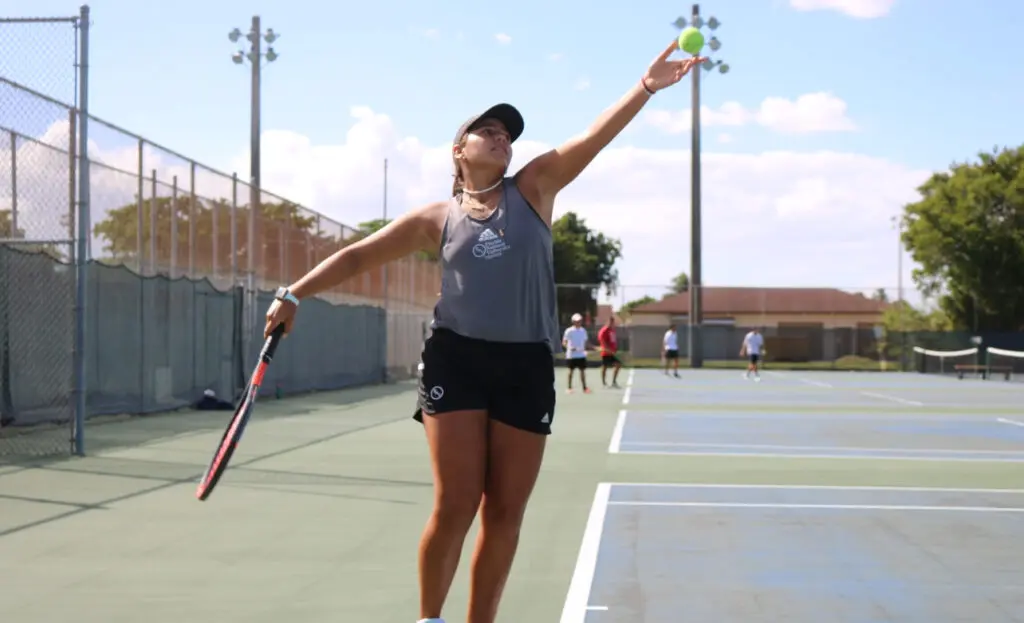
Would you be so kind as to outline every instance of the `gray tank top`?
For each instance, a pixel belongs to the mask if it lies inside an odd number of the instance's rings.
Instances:
[[[556,289],[553,267],[552,233],[520,192],[513,177],[505,177],[503,197],[498,207],[487,219],[477,220],[461,209],[461,196],[451,198],[441,240],[442,281],[440,298],[434,308],[433,329],[447,329],[466,337],[497,342],[528,343],[546,343],[553,352],[560,349],[557,324]]]

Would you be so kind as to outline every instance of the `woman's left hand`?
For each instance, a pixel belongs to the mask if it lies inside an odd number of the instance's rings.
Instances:
[[[644,76],[643,81],[648,89],[655,92],[676,84],[692,69],[699,66],[707,61],[707,57],[691,56],[681,60],[668,60],[672,53],[679,49],[677,41],[673,40],[671,44],[652,62]]]

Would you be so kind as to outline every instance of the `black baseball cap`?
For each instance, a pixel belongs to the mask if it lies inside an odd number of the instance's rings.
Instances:
[[[516,141],[524,131],[525,124],[522,114],[513,106],[506,103],[499,103],[478,114],[471,117],[462,124],[456,133],[453,144],[459,143],[464,136],[479,122],[485,119],[494,119],[503,124],[510,134],[510,143]]]

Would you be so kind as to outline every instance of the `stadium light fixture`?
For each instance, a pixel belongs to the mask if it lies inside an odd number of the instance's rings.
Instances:
[[[716,60],[709,55],[707,61],[701,65],[705,72],[692,71],[691,135],[691,259],[689,296],[690,300],[688,319],[688,341],[690,368],[703,368],[703,346],[701,332],[703,318],[702,293],[701,200],[701,168],[700,81],[703,73],[709,73],[717,68],[720,74],[727,74],[730,69],[729,65],[720,59]],[[714,15],[706,21],[700,16],[699,4],[693,4],[691,18],[679,17],[672,24],[679,30],[692,26],[700,31],[706,27],[713,34],[705,41],[705,45],[712,53],[716,53],[723,47],[721,42],[714,33],[722,24]]]
[[[239,49],[230,56],[235,65],[242,65],[247,58],[251,66],[250,123],[250,159],[249,202],[250,216],[247,220],[248,249],[247,258],[247,292],[254,296],[255,291],[254,272],[256,257],[259,248],[256,244],[255,220],[255,211],[260,204],[261,189],[261,72],[264,58],[268,64],[276,61],[279,55],[271,45],[279,39],[280,35],[268,27],[265,33],[261,33],[261,17],[256,15],[252,18],[250,30],[243,37],[249,42],[249,50]],[[232,43],[238,43],[244,35],[239,28],[234,28],[227,36]],[[246,320],[252,330],[257,320],[254,315]],[[250,354],[247,344],[245,355],[248,359]],[[261,48],[264,41],[267,45],[266,52]],[[256,310],[256,305],[250,305],[251,310]]]

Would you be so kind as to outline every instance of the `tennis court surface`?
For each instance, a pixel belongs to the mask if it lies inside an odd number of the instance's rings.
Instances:
[[[993,623],[1024,619],[1024,384],[911,374],[777,372],[756,383],[735,371],[685,370],[677,380],[653,370],[622,371],[623,389],[603,389],[591,370],[592,394],[561,394],[545,467],[531,506],[499,621],[640,622],[982,621]],[[223,430],[227,413],[175,413],[92,426],[88,457],[0,469],[0,570],[3,620],[43,623],[69,618],[85,623],[212,621],[413,621],[417,613],[416,546],[433,497],[421,428],[410,419],[416,388],[401,384],[260,402],[231,466],[209,502],[194,500],[195,484]],[[475,530],[470,534],[446,615],[450,622],[464,621],[468,563]]]

